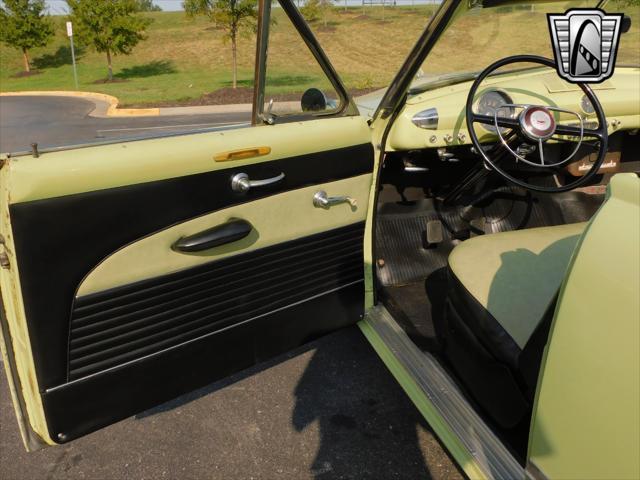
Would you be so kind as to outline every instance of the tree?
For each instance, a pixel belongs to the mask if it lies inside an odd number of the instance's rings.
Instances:
[[[146,39],[145,32],[151,20],[138,15],[139,7],[139,0],[66,0],[72,12],[70,17],[74,24],[77,36],[80,42],[91,46],[98,52],[106,54],[108,67],[108,80],[113,81],[112,55],[124,54],[128,55],[140,41]]]
[[[49,17],[44,14],[45,6],[45,0],[4,0],[0,6],[0,40],[22,52],[25,72],[30,72],[29,49],[45,46],[53,35],[53,27]]]
[[[192,17],[198,15],[202,15],[206,16],[218,26],[226,31],[225,37],[230,40],[231,44],[232,58],[232,85],[235,90],[237,87],[237,40],[239,35],[250,32],[255,32],[257,15],[257,4],[256,0],[185,0],[183,6],[188,16]]]
[[[310,23],[314,23],[322,19],[325,29],[328,25],[327,16],[333,7],[332,0],[308,0],[300,10],[306,20]]]
[[[154,4],[152,0],[137,0],[138,4],[138,11],[143,12],[159,12],[163,10],[160,6]]]

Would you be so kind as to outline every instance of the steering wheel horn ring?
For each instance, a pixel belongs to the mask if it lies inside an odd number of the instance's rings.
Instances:
[[[538,151],[540,162],[538,163],[529,160],[512,149],[502,134],[502,129],[497,127],[499,123],[498,116],[498,109],[494,113],[494,121],[500,141],[506,150],[512,154],[516,159],[534,167],[541,168],[554,168],[565,164],[573,158],[582,144],[584,137],[584,120],[581,115],[573,111],[554,107],[545,107],[517,104],[506,104],[500,108],[506,108],[521,109],[522,111],[518,116],[520,127],[523,131],[524,136],[535,142]],[[550,116],[553,111],[575,115],[580,125],[578,139],[573,150],[568,156],[561,160],[556,162],[546,162],[543,153],[543,146],[545,141],[552,137],[556,133],[557,125],[552,116],[552,124],[546,128],[552,132],[542,130],[540,134],[536,135],[536,130],[540,131],[539,127],[529,133],[525,118],[526,112],[536,109],[544,109]]]
[[[597,173],[606,156],[608,140],[608,134],[605,114],[600,103],[590,86],[584,83],[578,84],[593,106],[598,120],[598,129],[585,129],[583,117],[577,112],[547,105],[531,105],[515,104],[503,105],[494,111],[494,115],[484,115],[473,112],[473,107],[477,91],[482,82],[497,69],[509,64],[528,62],[555,68],[554,60],[532,55],[515,55],[500,60],[490,65],[477,76],[469,91],[466,106],[466,123],[472,143],[487,165],[511,183],[530,190],[546,193],[554,193],[568,191],[585,184]],[[550,168],[560,166],[570,161],[578,151],[585,137],[596,138],[599,145],[597,158],[585,175],[565,185],[548,187],[528,183],[513,176],[497,165],[497,163],[481,145],[474,127],[475,123],[480,123],[494,126],[501,143],[514,158],[536,168]],[[560,161],[546,162],[544,157],[543,144],[555,135],[564,135],[578,139],[572,153]],[[540,162],[532,162],[512,149],[502,132],[507,129],[516,130],[522,137],[536,144]],[[577,117],[579,126],[559,124],[554,114],[555,112],[572,114]],[[505,108],[523,109],[515,118],[498,116],[498,111]]]
[[[519,117],[521,131],[530,139],[537,142],[541,140],[544,141],[552,137],[555,133],[556,123],[552,113],[547,107],[532,105],[524,108]]]

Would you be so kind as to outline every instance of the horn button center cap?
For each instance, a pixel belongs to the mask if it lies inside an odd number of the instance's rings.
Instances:
[[[551,111],[544,107],[538,106],[534,106],[526,109],[521,113],[519,121],[523,133],[532,140],[536,141],[549,139],[554,134],[556,127],[556,123]]]

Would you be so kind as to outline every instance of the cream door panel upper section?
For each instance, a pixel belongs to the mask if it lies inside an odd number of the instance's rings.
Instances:
[[[83,280],[77,292],[78,297],[180,270],[216,260],[359,222],[365,221],[372,174],[360,176],[291,191],[217,211],[174,226],[130,244],[106,258]],[[255,229],[244,239],[202,252],[185,254],[172,250],[171,246],[181,237],[191,235],[226,222],[233,218],[240,218],[251,223]],[[330,196],[347,195],[356,200],[357,204],[354,208],[346,202],[327,208],[314,207],[312,199],[315,193],[322,189]]]
[[[211,132],[90,147],[68,151],[44,153],[38,158],[24,156],[12,158],[9,163],[11,170],[10,182],[11,203],[23,202],[165,179],[269,161],[323,151],[327,149],[328,144],[337,149],[371,141],[370,129],[363,117],[337,117],[294,123]],[[269,146],[269,153],[249,158],[230,161],[215,161],[214,157],[226,152]]]

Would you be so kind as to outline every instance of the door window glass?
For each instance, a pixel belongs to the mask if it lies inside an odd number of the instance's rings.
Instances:
[[[257,0],[240,0],[233,2],[212,0],[148,1],[144,2],[70,0],[43,4],[43,8],[27,19],[38,27],[29,33],[27,41],[14,32],[26,30],[28,22],[21,18],[22,2],[0,3],[0,29],[5,31],[0,44],[0,91],[13,95],[0,97],[0,152],[13,153],[31,150],[31,143],[37,143],[40,150],[100,142],[112,142],[180,134],[249,125],[251,120],[256,42],[255,26],[258,12]],[[53,96],[46,92],[61,92],[65,94]],[[19,96],[28,91],[36,95]]]
[[[293,0],[307,24],[343,82],[348,94],[353,98],[361,114],[370,114],[380,98],[441,2],[433,0],[400,0],[392,2],[354,2],[350,0]],[[311,103],[322,112],[330,114],[337,108],[338,96],[320,66],[294,28],[282,8],[273,3],[264,102],[264,111],[270,110],[276,115],[305,113],[309,99],[318,101]],[[319,109],[326,104],[325,110]]]
[[[271,14],[271,23],[269,27],[269,41],[265,81],[264,104],[264,112],[269,112],[274,115],[326,113],[331,113],[339,110],[341,106],[339,96],[334,87],[284,11],[279,5],[273,4]]]

